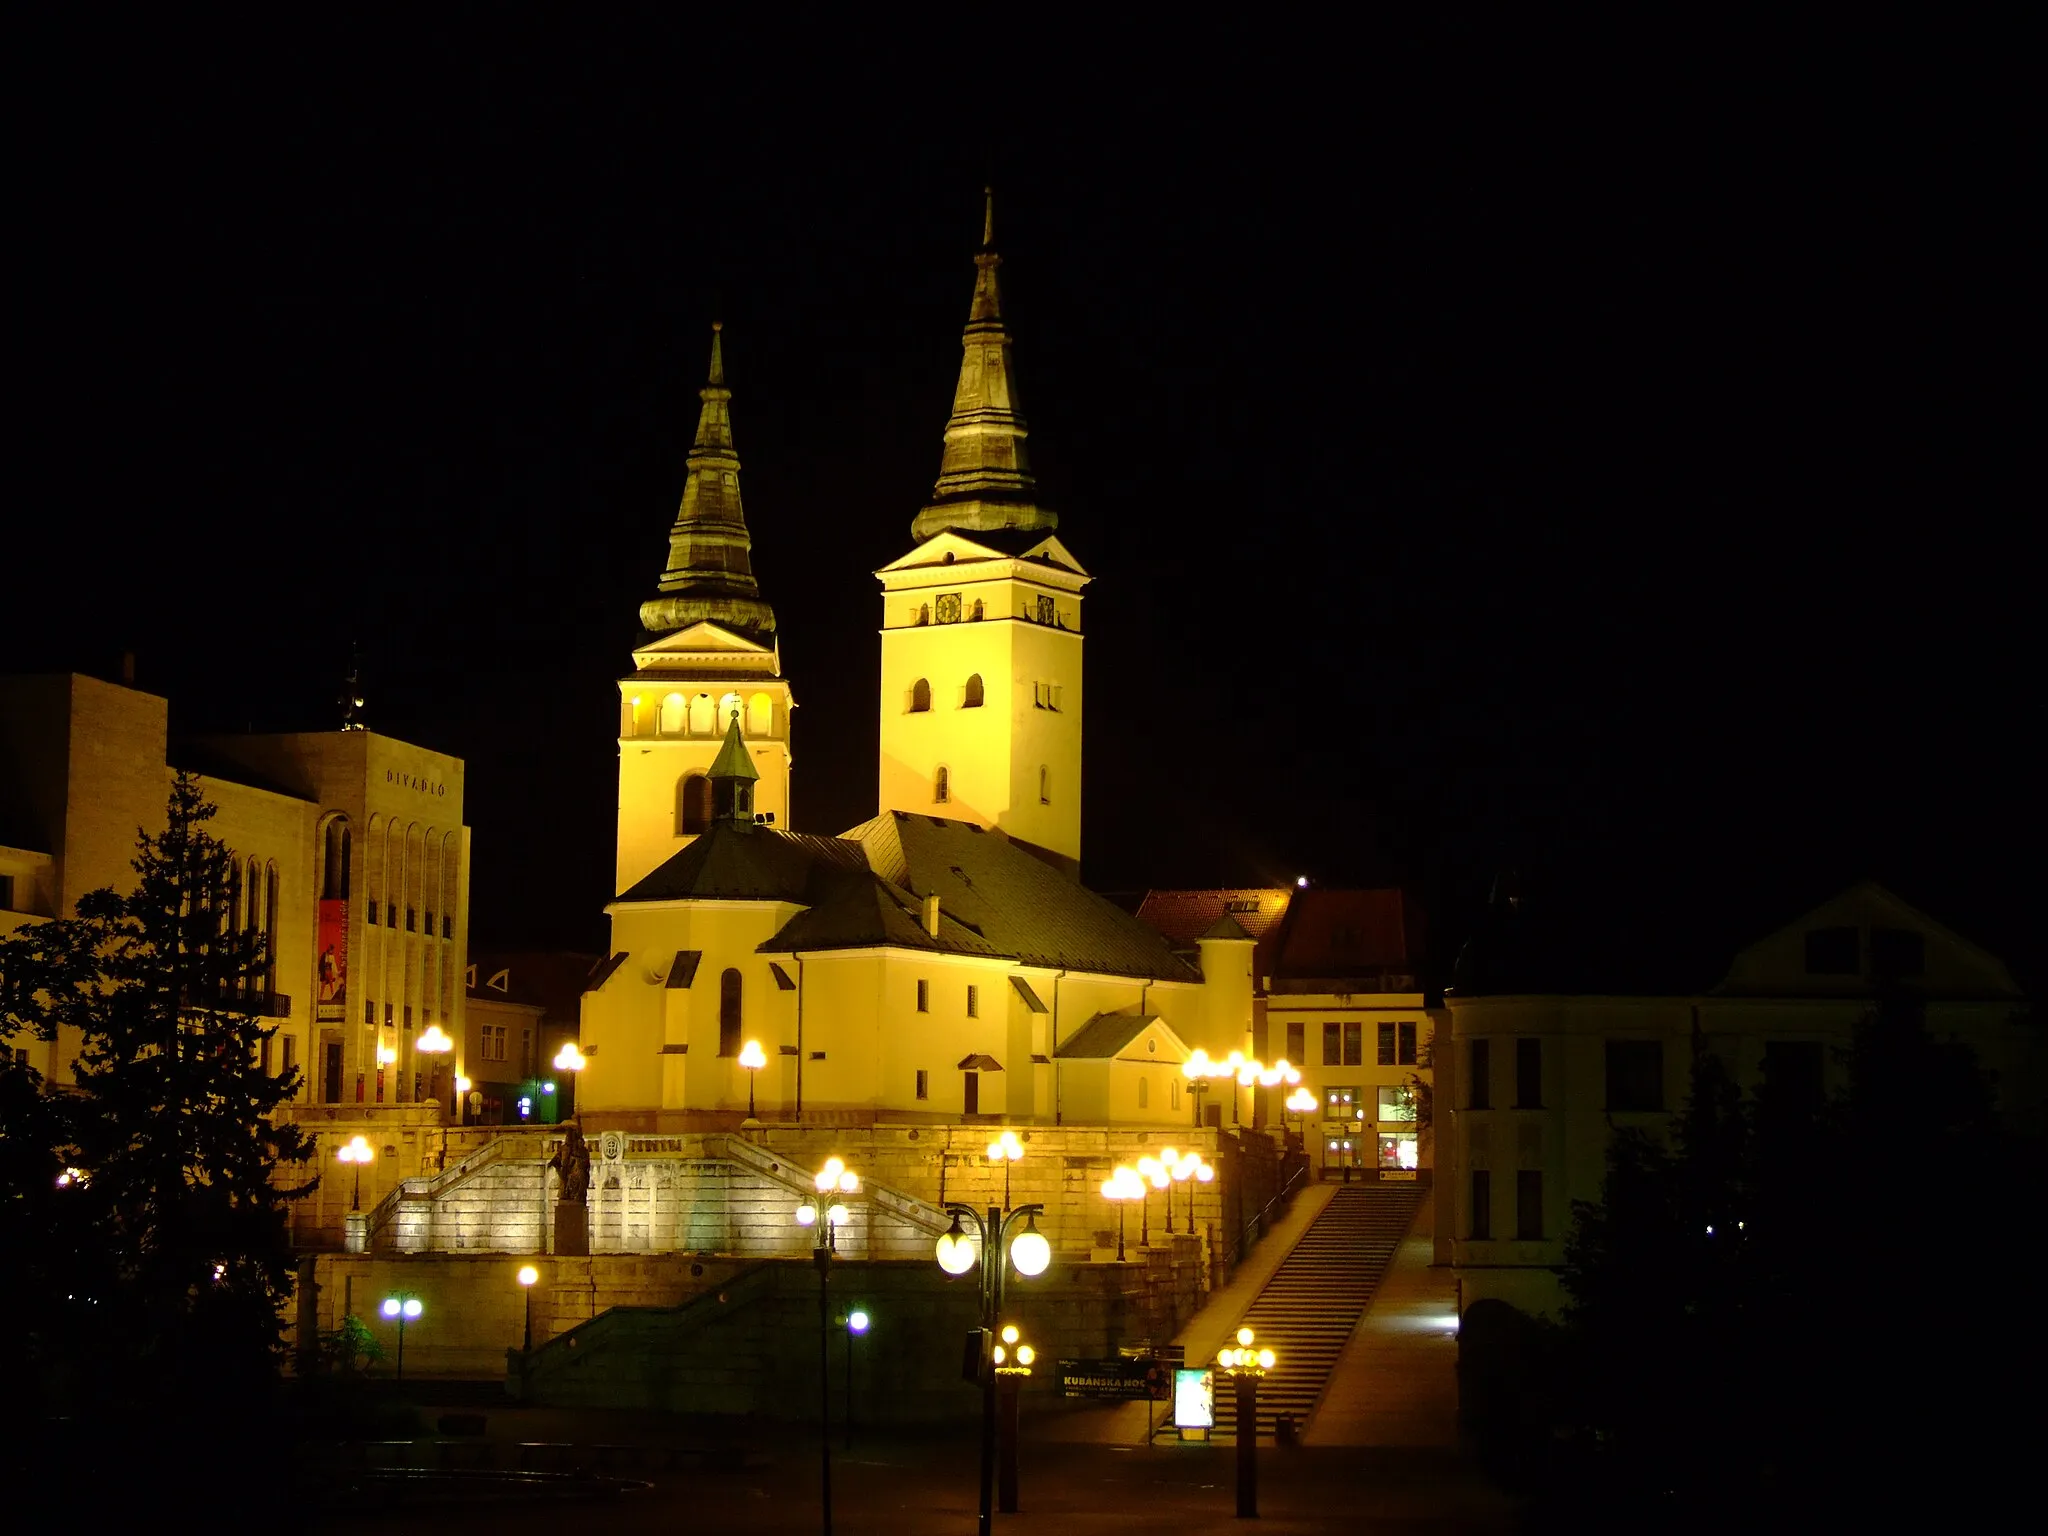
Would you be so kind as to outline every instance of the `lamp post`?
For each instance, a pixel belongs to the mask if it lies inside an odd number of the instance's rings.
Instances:
[[[398,1329],[395,1380],[402,1382],[404,1344],[407,1321],[419,1318],[424,1306],[416,1296],[402,1293],[384,1299],[381,1308],[383,1317],[396,1320]]]
[[[836,1249],[836,1230],[850,1218],[846,1204],[835,1198],[824,1204],[826,1197],[854,1194],[859,1188],[859,1177],[837,1156],[829,1158],[812,1180],[818,1197],[808,1198],[799,1205],[794,1217],[800,1227],[815,1228],[815,1244],[812,1257],[819,1278],[821,1499],[823,1533],[830,1536],[832,1525],[831,1471],[829,1423],[829,1348],[831,1325],[829,1305],[829,1271]]]
[[[1198,1150],[1191,1150],[1176,1158],[1172,1171],[1173,1179],[1188,1183],[1189,1197],[1186,1231],[1192,1236],[1195,1232],[1195,1185],[1210,1182],[1215,1178],[1215,1169]],[[1169,1205],[1172,1198],[1169,1191]]]
[[[468,1121],[467,1097],[473,1086],[472,1081],[468,1076],[459,1074],[453,1079],[456,1098],[455,1111],[458,1125],[466,1125]]]
[[[354,1167],[351,1213],[360,1211],[360,1178],[362,1167],[375,1158],[375,1150],[362,1135],[356,1135],[336,1152],[338,1159]]]
[[[1171,1202],[1170,1198],[1171,1172],[1163,1159],[1154,1157],[1142,1157],[1138,1164],[1138,1172],[1150,1188],[1168,1192],[1167,1206],[1168,1232],[1171,1233]],[[1141,1204],[1141,1246],[1149,1246],[1149,1197]]]
[[[524,1325],[522,1355],[530,1355],[533,1346],[532,1311],[531,1299],[533,1286],[538,1282],[539,1272],[534,1265],[524,1265],[517,1271],[516,1278],[524,1296]]]
[[[1050,1261],[1050,1245],[1034,1226],[1044,1207],[1037,1203],[1026,1204],[1008,1212],[990,1206],[985,1216],[973,1207],[955,1203],[945,1206],[953,1222],[936,1243],[936,1257],[943,1271],[958,1277],[978,1266],[981,1292],[981,1325],[969,1338],[977,1378],[983,1390],[982,1450],[980,1475],[978,1536],[990,1536],[996,1441],[995,1335],[1001,1310],[1006,1270],[1012,1265],[1027,1278],[1043,1273]],[[1024,1230],[1012,1232],[1021,1222]]]
[[[844,1439],[846,1449],[850,1451],[853,1445],[854,1341],[857,1336],[864,1336],[870,1324],[870,1315],[863,1309],[854,1309],[844,1315],[846,1350],[845,1379]]]
[[[1014,1324],[1005,1324],[991,1352],[999,1402],[999,1437],[1002,1449],[998,1481],[998,1509],[1004,1513],[1015,1513],[1018,1507],[1017,1470],[1019,1395],[1022,1380],[1030,1375],[1035,1353],[1033,1346],[1022,1340],[1020,1329]]]
[[[380,1042],[376,1049],[377,1072],[376,1087],[376,1102],[381,1104],[384,1100],[386,1080],[386,1069],[398,1061],[398,1053],[396,1049]]]
[[[1258,1382],[1275,1366],[1276,1354],[1271,1348],[1253,1349],[1254,1331],[1248,1326],[1238,1328],[1236,1347],[1227,1347],[1219,1352],[1218,1362],[1233,1379],[1236,1391],[1237,1477],[1236,1515],[1240,1518],[1257,1517],[1256,1411]]]
[[[1317,1100],[1313,1092],[1304,1086],[1296,1088],[1292,1094],[1284,1101],[1284,1110],[1293,1112],[1296,1117],[1298,1125],[1303,1125],[1303,1132],[1305,1136],[1305,1116],[1317,1107]]]
[[[577,1043],[572,1040],[564,1043],[553,1059],[553,1065],[559,1071],[570,1074],[569,1082],[570,1086],[569,1102],[558,1107],[558,1118],[565,1120],[572,1118],[575,1112],[577,1097],[575,1087],[576,1077],[587,1065],[587,1059]]]
[[[987,1157],[993,1163],[1000,1164],[1003,1170],[1004,1182],[1003,1208],[1008,1209],[1010,1205],[1011,1193],[1010,1177],[1012,1164],[1022,1159],[1025,1149],[1015,1132],[1007,1129],[987,1145]]]
[[[1132,1199],[1143,1200],[1147,1194],[1147,1185],[1134,1168],[1119,1165],[1101,1186],[1101,1193],[1104,1198],[1116,1204],[1118,1215],[1117,1240],[1117,1262],[1126,1262],[1125,1239],[1125,1207]]]
[[[442,1057],[454,1049],[454,1041],[442,1029],[439,1023],[432,1023],[423,1032],[416,1043],[416,1050],[427,1054],[431,1060],[428,1097],[439,1101],[439,1081]]]
[[[749,1103],[747,1119],[750,1123],[756,1122],[756,1088],[758,1073],[766,1064],[765,1054],[758,1041],[748,1040],[737,1058],[739,1065],[747,1071],[749,1076]]]

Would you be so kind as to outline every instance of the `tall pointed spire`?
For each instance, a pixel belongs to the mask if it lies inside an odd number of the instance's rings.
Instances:
[[[659,583],[660,596],[640,605],[641,624],[652,634],[666,633],[706,619],[765,642],[776,630],[772,607],[762,600],[751,567],[751,542],[744,518],[738,480],[740,465],[734,445],[722,354],[722,325],[714,322],[707,385],[699,392],[702,403],[680,507],[669,537],[669,560]]]
[[[983,243],[975,258],[977,275],[963,342],[963,359],[951,415],[945,430],[942,463],[931,503],[913,520],[912,537],[921,540],[943,530],[1050,529],[1057,527],[1057,515],[1036,505],[1025,440],[1029,431],[1017,405],[1011,338],[1003,322],[998,271],[1002,260],[993,245],[993,189],[985,188]]]

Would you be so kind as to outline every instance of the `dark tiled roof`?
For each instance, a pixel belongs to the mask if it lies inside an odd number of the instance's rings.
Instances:
[[[1285,990],[1282,981],[1327,982],[1411,978],[1419,968],[1418,925],[1401,890],[1331,890],[1307,888],[1297,890],[1277,931],[1270,971],[1274,990]]]
[[[987,942],[990,952],[1035,966],[1170,980],[1200,981],[1200,971],[1175,954],[1156,932],[1001,836],[968,822],[891,811],[854,830],[868,851],[871,866],[920,896],[937,892],[943,913],[959,920]]]
[[[617,899],[626,902],[699,898],[774,900],[808,903],[817,899],[817,882],[829,872],[866,869],[861,845],[846,839],[820,837],[747,824],[715,821],[705,832]]]
[[[1112,1059],[1159,1017],[1152,1013],[1097,1013],[1054,1053],[1061,1059]]]
[[[1000,951],[942,908],[938,935],[934,938],[923,926],[921,903],[910,893],[865,870],[832,879],[819,892],[817,901],[790,919],[776,935],[759,948],[764,952],[792,952],[884,946],[990,957],[1000,956]]]
[[[1219,918],[1230,918],[1258,943],[1254,951],[1253,972],[1255,986],[1263,987],[1263,979],[1272,973],[1272,959],[1277,925],[1287,911],[1294,887],[1148,890],[1136,910],[1137,918],[1164,935],[1177,950],[1192,955],[1200,938],[1208,936]]]

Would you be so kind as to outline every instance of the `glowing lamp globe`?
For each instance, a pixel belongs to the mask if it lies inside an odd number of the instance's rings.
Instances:
[[[805,1201],[798,1206],[795,1213],[795,1219],[799,1226],[810,1227],[817,1221],[819,1213],[817,1207],[813,1202]]]
[[[539,1276],[537,1268],[531,1265],[521,1266],[517,1273],[517,1281],[522,1286],[529,1287],[537,1283]]]
[[[408,1319],[413,1319],[421,1316],[423,1305],[416,1297],[405,1301],[403,1305],[403,1315]]]
[[[1250,1346],[1254,1338],[1254,1331],[1246,1325],[1238,1330],[1236,1336],[1238,1344],[1242,1346]]]
[[[871,1320],[869,1314],[863,1310],[855,1310],[848,1315],[847,1325],[850,1330],[857,1334],[864,1333],[870,1325]]]
[[[1019,1364],[1027,1367],[1033,1364],[1035,1357],[1035,1349],[1028,1344],[1017,1347],[1016,1357]]]
[[[1018,1235],[1011,1243],[1011,1260],[1019,1273],[1029,1277],[1043,1273],[1050,1262],[1050,1246],[1048,1240],[1034,1229]]]
[[[973,1245],[963,1232],[959,1231],[956,1224],[956,1229],[942,1235],[936,1242],[936,1258],[943,1271],[954,1276],[963,1275],[975,1266],[977,1257]]]
[[[737,1059],[740,1066],[749,1070],[758,1070],[764,1068],[767,1062],[764,1051],[758,1041],[748,1041]]]
[[[1257,1356],[1258,1363],[1262,1369],[1272,1370],[1277,1358],[1274,1350],[1270,1348],[1265,1348],[1258,1351]]]
[[[395,1318],[400,1315],[401,1304],[397,1298],[388,1298],[383,1301],[381,1308],[382,1314],[388,1318]]]

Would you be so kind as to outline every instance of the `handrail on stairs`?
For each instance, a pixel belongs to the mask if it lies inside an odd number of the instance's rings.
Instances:
[[[1239,1247],[1239,1254],[1243,1253],[1256,1241],[1258,1230],[1276,1206],[1290,1197],[1296,1183],[1306,1180],[1308,1169],[1304,1166],[1298,1168],[1283,1184],[1281,1188],[1245,1225]]]

